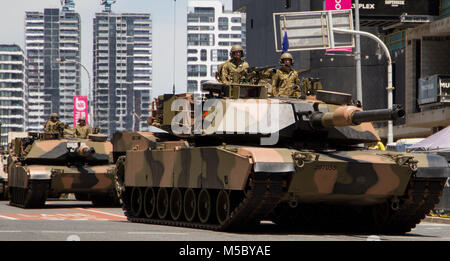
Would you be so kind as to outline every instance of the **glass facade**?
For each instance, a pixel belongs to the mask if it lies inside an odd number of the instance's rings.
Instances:
[[[78,14],[69,10],[61,14],[60,9],[53,8],[46,9],[42,12],[27,12],[25,19],[25,37],[27,60],[28,64],[27,69],[29,106],[30,117],[28,117],[28,131],[42,131],[45,123],[51,113],[58,113],[61,120],[66,123],[73,123],[73,95],[79,95],[81,91],[80,74],[80,35],[80,18]],[[60,59],[67,61],[62,63]]]
[[[146,120],[150,115],[152,79],[152,23],[150,14],[115,14],[107,12],[97,13],[94,19],[94,61],[93,65],[94,75],[94,119],[97,126],[110,137],[115,131],[145,131],[149,128]]]

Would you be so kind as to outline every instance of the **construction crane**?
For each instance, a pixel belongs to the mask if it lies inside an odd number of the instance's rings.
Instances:
[[[101,0],[101,5],[104,5],[105,7],[104,11],[107,12],[111,12],[111,8],[112,4],[116,3],[116,0]]]
[[[69,12],[73,12],[75,7],[75,5],[74,0],[60,0],[62,7],[61,13],[62,11],[62,13]]]

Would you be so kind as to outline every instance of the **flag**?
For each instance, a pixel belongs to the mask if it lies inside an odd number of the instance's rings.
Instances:
[[[283,48],[282,53],[284,53],[288,51],[289,47],[289,43],[287,33],[287,31],[285,31],[284,34],[282,45]]]

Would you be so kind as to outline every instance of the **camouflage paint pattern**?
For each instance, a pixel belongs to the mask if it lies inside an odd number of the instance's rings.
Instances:
[[[329,139],[340,139],[348,144],[352,144],[376,142],[381,139],[370,122],[366,122],[356,125],[351,122],[351,116],[354,111],[360,111],[361,109],[353,106],[330,104],[311,98],[305,100],[289,98],[281,99],[275,98],[261,99],[249,98],[243,99],[217,99],[216,101],[221,104],[222,112],[217,112],[222,117],[218,118],[214,111],[203,111],[199,114],[204,120],[209,118],[214,119],[214,129],[203,128],[200,135],[221,135],[225,133],[231,135],[241,134],[260,135],[263,129],[265,134],[280,131],[290,126],[295,126],[298,120],[295,114],[301,114],[305,112],[314,112],[316,106],[319,113],[325,113],[322,123],[323,127],[329,130],[330,135]],[[181,94],[179,95],[165,95],[164,100],[161,95],[159,101],[161,108],[155,111],[150,123],[154,126],[165,130],[171,133],[173,120],[177,113],[183,113],[180,111],[171,111],[172,103],[177,99],[187,99],[191,107],[191,111],[186,112],[191,118],[191,134],[174,134],[180,137],[184,137],[195,136],[194,130],[196,121],[195,117],[193,96],[188,94]],[[269,111],[280,115],[275,117],[278,122],[274,125],[270,125],[266,124],[267,120],[263,121],[267,117]],[[245,121],[245,123],[239,120],[236,121],[236,116]],[[308,124],[309,119],[305,118],[302,119]],[[271,128],[260,128],[267,125]],[[315,131],[311,129],[307,131]]]
[[[236,153],[234,149],[229,149],[222,147],[193,147],[180,146],[170,149],[161,149],[141,151],[128,151],[125,166],[125,185],[130,186],[149,187],[147,186],[166,187],[200,188],[205,187],[210,188],[241,189],[245,186],[247,178],[251,170],[251,162],[249,156]]]
[[[24,151],[21,139],[15,139],[15,149],[9,157],[8,161],[9,187],[28,188],[29,182],[33,180],[44,180],[50,182],[50,191],[58,193],[83,192],[96,193],[111,192],[114,188],[114,171],[115,165],[110,164],[113,150],[112,143],[108,141],[96,141],[89,139],[81,139],[72,138],[64,139],[34,140],[32,144],[26,146]],[[75,162],[69,162],[68,159],[75,160],[70,157],[77,157]],[[73,151],[72,156],[68,156],[70,147]],[[102,140],[98,135],[94,139]],[[15,154],[19,151],[20,155]]]
[[[113,148],[112,144],[109,142],[98,142],[87,139],[78,139],[75,138],[71,139],[66,139],[44,140],[36,140],[31,147],[29,151],[26,155],[26,159],[57,159],[63,156],[67,153],[67,143],[75,143],[79,142],[95,149],[95,154],[100,158],[104,159],[108,159],[110,153],[112,152]]]
[[[302,202],[339,202],[351,199],[352,204],[371,205],[395,196],[403,196],[412,175],[416,175],[422,169],[434,168],[444,175],[450,175],[446,163],[430,155],[386,152],[368,150],[322,153],[301,151],[284,148],[274,148],[235,146],[190,147],[185,143],[180,141],[179,146],[173,146],[169,149],[141,150],[128,151],[125,167],[125,186],[150,187],[174,187],[243,190],[252,171],[257,175],[261,172],[291,173],[292,177],[287,185],[290,196]]]

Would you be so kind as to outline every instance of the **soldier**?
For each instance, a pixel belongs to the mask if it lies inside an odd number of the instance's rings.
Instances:
[[[249,64],[241,58],[244,57],[244,51],[241,45],[237,44],[238,45],[233,45],[231,49],[230,54],[231,59],[226,62],[221,66],[219,66],[220,72],[221,72],[219,77],[217,77],[220,81],[226,84],[239,84],[247,74],[247,69],[249,68]]]
[[[52,113],[50,117],[50,120],[47,121],[45,125],[45,133],[50,134],[60,134],[62,133],[60,129],[64,129],[64,123],[60,121],[59,122],[59,117],[57,113]]]
[[[287,97],[292,96],[297,96],[299,97],[301,93],[299,88],[300,86],[300,81],[298,77],[298,73],[291,68],[294,64],[294,60],[291,54],[286,52],[281,55],[280,60],[281,69],[277,69],[276,73],[272,76],[272,92],[273,96]]]
[[[84,116],[81,116],[78,121],[78,125],[75,127],[74,136],[78,138],[86,139],[91,132],[90,126],[86,124],[86,121]]]

